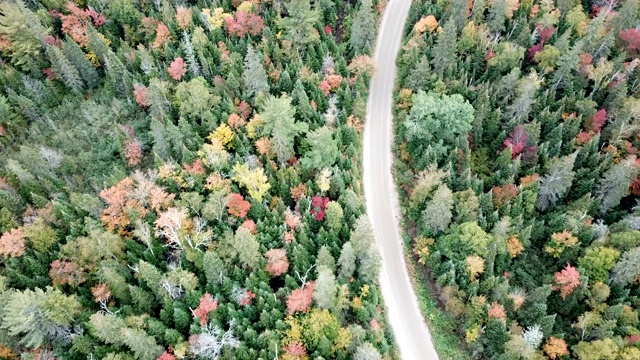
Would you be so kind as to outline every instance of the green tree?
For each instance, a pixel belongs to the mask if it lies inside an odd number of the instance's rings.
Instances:
[[[581,269],[582,269],[581,274],[588,276],[591,282],[595,282],[599,281],[604,282],[608,279],[610,270],[615,266],[620,254],[617,250],[609,247],[587,248],[584,256],[577,261]]]
[[[313,298],[319,308],[332,309],[336,301],[336,299],[338,288],[333,271],[325,266],[318,267],[318,277],[315,283]]]
[[[236,232],[234,238],[234,246],[237,252],[239,261],[244,268],[256,269],[258,268],[261,257],[259,250],[259,244],[254,234],[253,234],[245,227],[240,227]]]
[[[640,275],[640,247],[637,247],[622,254],[622,257],[618,263],[613,267],[611,275],[611,280],[615,283],[619,284],[623,286],[636,281]]]
[[[304,168],[317,170],[330,167],[334,164],[339,154],[337,140],[333,138],[333,131],[325,126],[307,133],[306,139],[310,146],[310,150],[306,152],[304,156],[299,161]]]
[[[358,9],[354,16],[351,29],[350,44],[351,49],[353,50],[355,54],[370,54],[375,44],[376,32],[376,25],[371,0],[362,0]]]
[[[339,276],[344,279],[350,279],[353,275],[356,269],[356,256],[351,242],[348,241],[343,244],[339,259],[338,260],[339,271],[338,272]]]
[[[341,230],[339,229],[342,228],[343,224],[344,213],[342,207],[339,203],[334,201],[331,201],[327,204],[325,212],[326,213],[325,220],[328,226],[335,231]]]
[[[294,137],[307,131],[308,127],[307,123],[296,122],[294,117],[295,113],[295,109],[291,104],[291,99],[284,95],[278,98],[271,95],[266,99],[261,111],[260,116],[264,123],[263,131],[272,136],[272,143],[279,163],[283,164],[293,156],[294,152]]]
[[[144,360],[153,360],[158,358],[164,351],[163,347],[157,344],[154,338],[142,330],[129,328],[121,329],[122,342],[133,352],[137,359]]]
[[[65,56],[61,49],[55,46],[49,45],[46,51],[48,57],[52,65],[52,69],[65,85],[75,92],[80,92],[83,87],[83,83],[80,74],[76,68]]]
[[[442,76],[450,74],[455,71],[457,63],[457,37],[456,26],[453,21],[449,20],[444,24],[442,32],[438,34],[437,40],[433,50],[433,62],[434,70]],[[415,105],[415,98],[414,100],[414,107]]]
[[[306,46],[318,40],[320,36],[314,28],[320,17],[320,14],[317,8],[311,6],[310,0],[292,0],[285,5],[288,16],[279,20],[278,25],[285,30],[286,38],[292,41],[298,52],[305,50]]]
[[[426,207],[422,214],[422,219],[423,217],[425,227],[431,234],[436,235],[447,229],[452,219],[452,210],[454,202],[453,194],[446,184],[443,184],[438,187],[434,194],[432,199],[428,202]]]
[[[600,209],[600,214],[604,214],[609,210],[618,205],[620,201],[627,193],[629,187],[640,171],[640,167],[636,163],[635,155],[628,158],[612,166],[609,170],[605,172],[603,176],[600,180],[596,192],[596,194],[601,201]]]
[[[548,170],[546,175],[540,179],[540,187],[536,204],[536,208],[542,211],[544,211],[550,206],[556,203],[569,189],[573,181],[574,173],[573,169],[575,160],[577,155],[577,151],[572,154],[558,159],[553,159],[548,166]]]
[[[249,45],[247,48],[247,53],[244,62],[244,69],[242,76],[244,82],[247,95],[252,96],[262,92],[267,93],[269,92],[268,78],[262,63],[261,54],[254,50],[253,46]]]
[[[0,311],[2,316],[1,327],[7,330],[9,335],[18,339],[20,344],[32,349],[38,348],[48,343],[57,342],[64,344],[71,341],[71,329],[75,316],[79,313],[81,306],[80,302],[73,296],[64,295],[60,290],[47,287],[46,292],[39,288],[33,290],[15,291],[9,294],[5,307]]]
[[[487,246],[491,240],[491,236],[484,231],[476,222],[468,222],[453,226],[448,234],[444,236],[436,243],[436,247],[441,251],[441,253],[450,259],[455,259],[460,261],[464,261],[468,255],[478,255],[482,257],[486,256],[487,252]]]

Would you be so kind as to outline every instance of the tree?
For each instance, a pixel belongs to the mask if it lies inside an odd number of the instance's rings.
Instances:
[[[256,269],[260,260],[259,246],[260,245],[253,234],[246,227],[239,227],[236,231],[234,239],[234,247],[237,252],[239,260],[244,268]]]
[[[325,214],[326,212],[326,222],[328,226],[336,232],[340,230],[343,225],[343,221],[344,213],[341,205],[337,202],[333,201],[329,201],[327,204]]]
[[[83,88],[83,83],[81,79],[80,74],[76,68],[65,56],[59,47],[48,45],[46,52],[52,65],[52,68],[57,77],[63,81],[63,83],[73,91],[77,93]]]
[[[589,248],[586,251],[584,256],[578,260],[578,264],[583,271],[584,276],[589,277],[590,281],[595,282],[599,281],[603,282],[607,280],[609,276],[609,271],[615,266],[620,254],[616,249],[604,246],[603,247]]]
[[[108,344],[115,344],[119,345],[122,344],[122,335],[121,330],[126,328],[125,322],[120,318],[113,314],[99,312],[91,315],[89,322],[89,327],[93,335]]]
[[[223,330],[217,325],[209,324],[202,328],[201,333],[196,335],[192,335],[189,339],[189,351],[196,356],[215,360],[219,357],[224,347],[228,346],[233,348],[238,347],[240,343],[233,333],[233,324],[231,323],[228,330]]]
[[[207,323],[208,314],[212,311],[216,310],[218,306],[218,301],[212,297],[209,293],[205,293],[205,295],[200,298],[199,305],[196,309],[192,310],[193,316],[200,319],[200,326],[205,326]]]
[[[175,95],[179,103],[180,115],[192,119],[198,119],[202,122],[210,116],[209,113],[219,100],[220,99],[212,95],[205,79],[201,77],[197,77],[187,82],[182,82],[177,85],[175,89]]]
[[[251,202],[245,201],[241,194],[231,193],[227,198],[227,203],[226,205],[228,209],[228,213],[233,216],[240,218],[245,218],[251,206]]]
[[[556,203],[566,192],[571,186],[574,177],[573,166],[578,152],[575,152],[560,159],[555,159],[551,161],[548,167],[548,171],[546,175],[540,179],[540,189],[538,193],[538,197],[536,202],[536,206],[539,210],[544,211],[550,206]]]
[[[624,285],[632,283],[636,281],[640,275],[640,247],[637,247],[622,254],[622,257],[612,270],[611,279],[616,284]]]
[[[316,269],[320,269],[321,267],[325,267],[331,271],[331,272],[335,272],[336,266],[335,259],[331,254],[328,247],[325,245],[323,245],[318,252],[316,259]]]
[[[19,344],[32,349],[38,348],[49,342],[58,342],[65,344],[71,342],[71,326],[74,321],[74,317],[80,312],[81,304],[74,296],[66,296],[60,290],[47,287],[46,292],[39,288],[32,290],[16,291],[9,293],[2,314],[1,328],[7,330],[9,336],[16,338]]]
[[[137,359],[144,360],[155,360],[163,353],[164,349],[156,343],[155,339],[144,331],[139,329],[127,328],[121,329],[123,343],[133,352]]]
[[[254,50],[253,46],[249,45],[247,48],[247,53],[244,62],[244,70],[242,76],[248,96],[252,96],[262,92],[267,93],[269,92],[269,87],[267,75],[262,63],[260,53]]]
[[[429,230],[431,234],[436,235],[447,229],[452,219],[452,211],[454,202],[453,197],[453,192],[444,184],[438,187],[434,194],[432,199],[428,202],[426,208],[422,213],[422,217],[424,221],[424,226]]]
[[[307,169],[317,170],[330,167],[334,164],[339,154],[337,140],[333,138],[333,131],[325,126],[307,133],[306,139],[310,146],[310,150],[306,152],[304,156],[299,160],[302,166]]]
[[[286,302],[288,314],[293,315],[296,311],[305,312],[309,311],[311,307],[313,300],[313,296],[315,292],[315,282],[311,281],[305,284],[300,288],[293,290],[288,297]]]
[[[233,180],[237,182],[246,188],[252,198],[258,201],[262,201],[263,196],[272,186],[268,183],[268,179],[264,173],[264,168],[258,167],[252,170],[249,170],[249,165],[246,163],[243,164],[237,163],[233,167]]]
[[[559,272],[556,272],[554,276],[554,283],[553,290],[559,290],[562,298],[566,299],[580,283],[580,275],[578,271],[573,267],[569,263],[565,268]]]
[[[286,38],[292,41],[298,52],[305,49],[307,45],[316,41],[319,39],[319,35],[315,28],[315,26],[319,19],[320,14],[317,8],[312,9],[310,0],[292,0],[285,5],[288,16],[279,20],[278,25],[285,30]]]
[[[10,40],[9,45],[9,56],[13,65],[22,69],[26,70],[30,68],[31,64],[35,65],[33,60],[39,58],[45,36],[49,33],[49,29],[45,29],[35,15],[22,3],[15,4],[11,2],[3,2],[0,6],[0,34],[5,35]]]
[[[375,42],[376,34],[375,30],[376,26],[371,0],[361,0],[360,7],[355,14],[352,23],[350,41],[350,45],[355,54],[370,54],[374,46]]]
[[[417,94],[413,95],[412,100],[413,105],[407,118],[403,124],[406,130],[406,137],[409,142],[437,142],[441,140],[447,144],[451,144],[459,137],[464,137],[471,130],[471,126],[474,116],[474,111],[472,106],[460,94],[448,95],[443,95],[435,93],[427,93],[420,90]]]
[[[172,62],[167,70],[169,74],[174,80],[179,81],[180,81],[182,77],[186,74],[187,70],[186,68],[186,64],[182,58],[183,57],[179,57],[175,58],[173,62]]]
[[[25,240],[26,236],[24,232],[21,228],[15,228],[17,229],[12,229],[8,232],[6,232],[0,236],[0,255],[8,257],[18,257],[23,255],[26,249],[26,245]]]
[[[554,360],[556,359],[560,359],[565,356],[570,354],[566,342],[562,339],[551,336],[547,341],[543,347],[544,351],[550,359]]]
[[[338,288],[333,272],[325,266],[318,267],[318,277],[315,284],[315,288],[313,294],[313,298],[319,308],[330,309],[335,305]]]
[[[585,342],[583,341],[572,347],[573,353],[579,360],[612,360],[616,359],[619,348],[617,344],[610,338],[606,338],[601,340],[596,340],[592,342]]]
[[[356,257],[355,252],[349,240],[343,244],[340,256],[338,260],[338,265],[339,269],[338,273],[341,278],[346,279],[350,279],[353,275],[356,268]]]
[[[271,96],[265,100],[260,116],[264,123],[263,131],[272,136],[272,144],[279,163],[282,164],[286,163],[294,154],[293,147],[294,138],[299,134],[307,131],[308,127],[306,123],[295,122],[295,109],[291,104],[291,99],[284,95],[278,98]]]
[[[96,87],[100,80],[97,72],[91,63],[87,58],[84,52],[76,42],[67,39],[62,44],[62,50],[65,56],[78,71],[82,79],[88,88],[92,88]]]
[[[455,24],[451,19],[444,24],[442,32],[438,34],[437,40],[433,50],[433,59],[432,63],[434,67],[434,70],[442,76],[447,74],[451,74],[456,68],[457,60],[457,33]],[[464,119],[460,119],[460,121],[464,121]],[[414,101],[414,107],[415,105],[415,99]]]
[[[609,210],[618,205],[620,201],[627,193],[629,187],[640,171],[640,167],[636,163],[635,155],[628,158],[612,166],[603,176],[600,180],[598,186],[596,193],[599,199],[601,199],[600,214],[604,214]]]
[[[466,222],[459,225],[452,226],[449,233],[441,238],[436,244],[436,248],[440,250],[443,255],[450,259],[454,259],[464,261],[468,255],[478,255],[483,258],[487,253],[487,247],[492,237],[479,227],[476,222]]]
[[[287,258],[285,249],[271,249],[264,254],[267,259],[267,265],[265,269],[270,275],[275,277],[286,273],[289,267],[289,262]]]
[[[378,350],[369,342],[366,342],[361,345],[357,347],[354,356],[354,360],[381,360],[382,357]]]

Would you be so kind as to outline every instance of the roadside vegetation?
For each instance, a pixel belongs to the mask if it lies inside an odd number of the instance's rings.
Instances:
[[[453,322],[470,356],[475,359],[640,359],[639,295],[640,263],[640,186],[638,153],[640,117],[639,1],[633,0],[614,2],[565,0],[553,2],[505,0],[437,1],[415,0],[412,5],[399,58],[395,116],[395,176],[400,194],[406,232],[411,233],[410,250],[416,261],[416,278],[423,308],[432,308],[439,302],[452,320],[441,321],[437,311],[426,311],[434,334],[451,332]],[[456,342],[434,338],[441,352],[460,349]],[[427,267],[430,278],[424,278],[420,267]]]

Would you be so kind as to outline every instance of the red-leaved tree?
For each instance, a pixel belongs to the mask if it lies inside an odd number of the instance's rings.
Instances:
[[[0,255],[11,257],[18,257],[23,255],[25,251],[25,240],[24,240],[26,236],[23,231],[19,228],[17,228],[3,234],[0,238]]]
[[[633,28],[629,29],[620,31],[619,35],[621,39],[627,43],[627,47],[626,49],[628,54],[633,54],[640,49],[640,30],[638,29]]]
[[[54,286],[59,286],[67,284],[71,286],[77,286],[82,283],[86,280],[84,272],[74,263],[66,261],[55,260],[51,264],[51,268],[49,272],[50,277]]]
[[[270,275],[275,277],[287,272],[289,265],[285,249],[271,249],[265,253],[265,257],[266,257],[268,261],[265,269]]]
[[[287,301],[287,309],[289,314],[291,315],[298,311],[303,312],[307,312],[310,308],[312,304],[313,300],[313,294],[315,287],[315,283],[311,281],[307,282],[303,288],[296,289],[288,296]]]
[[[225,27],[229,35],[235,35],[242,38],[249,34],[254,36],[260,34],[264,28],[264,21],[260,16],[253,14],[249,14],[244,11],[237,11],[234,17],[229,17],[225,18]]]
[[[555,273],[554,283],[553,290],[559,290],[562,298],[566,299],[580,283],[580,275],[576,268],[572,267],[569,263],[562,271]]]
[[[239,218],[243,218],[246,217],[247,213],[251,206],[250,202],[244,200],[243,196],[237,193],[233,193],[228,196],[227,201],[228,213]]]
[[[168,69],[168,73],[174,80],[178,81],[185,75],[187,71],[186,64],[182,58],[181,57],[177,57],[170,65]]]
[[[311,209],[310,210],[310,214],[315,216],[315,218],[318,222],[324,220],[326,207],[330,200],[328,197],[314,196],[312,199]]]
[[[589,131],[596,133],[600,131],[605,123],[607,119],[607,113],[605,109],[601,109],[596,112],[591,118],[589,118],[585,124],[585,128]]]
[[[200,302],[198,307],[194,310],[192,312],[194,316],[200,319],[200,325],[203,326],[207,323],[207,318],[209,313],[217,309],[218,305],[217,299],[214,299],[208,292],[204,296],[200,298]]]

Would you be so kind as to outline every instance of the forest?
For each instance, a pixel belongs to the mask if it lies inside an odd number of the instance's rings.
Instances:
[[[454,320],[466,351],[475,359],[537,359],[624,360],[640,359],[640,204],[640,160],[638,156],[640,121],[640,2],[636,0],[562,0],[550,1],[528,0],[415,0],[412,4],[399,57],[395,109],[395,175],[413,256],[420,269],[428,270],[439,301]]]
[[[384,6],[376,1],[288,0],[8,0],[0,2],[0,353],[1,359],[163,359],[344,359],[373,360],[397,356],[376,282],[381,261],[363,203],[360,156],[368,83],[375,69],[370,54],[375,41],[377,22]]]

